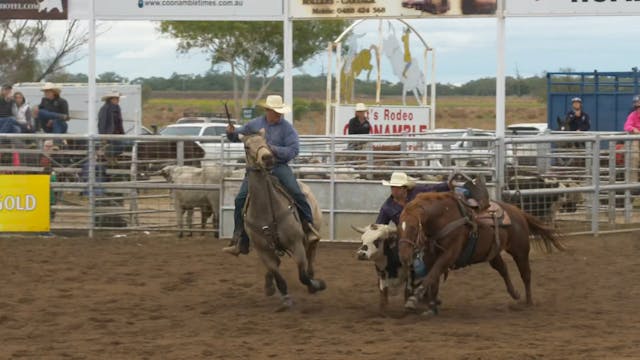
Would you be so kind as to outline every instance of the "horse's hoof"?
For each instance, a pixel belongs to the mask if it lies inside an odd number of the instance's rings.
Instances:
[[[510,293],[511,297],[515,300],[520,300],[520,295],[518,291],[512,291],[514,292]]]
[[[288,310],[292,308],[293,306],[293,300],[290,298],[286,298],[288,299],[283,300],[282,304],[276,309],[276,312],[283,312]]]
[[[429,318],[434,317],[438,315],[438,312],[433,310],[434,309],[430,309],[425,311],[421,314],[421,316]]]
[[[415,311],[417,307],[417,303],[418,301],[416,297],[414,296],[409,296],[409,297],[406,301],[404,306],[405,310],[411,311]]]
[[[317,292],[322,291],[326,289],[326,284],[323,280],[319,279],[313,279],[312,281],[311,279],[311,284],[308,288],[309,293],[313,294]]]

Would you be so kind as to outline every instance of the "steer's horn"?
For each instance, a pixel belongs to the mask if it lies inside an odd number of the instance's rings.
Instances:
[[[351,223],[351,228],[355,231],[362,234],[366,232],[365,228],[359,228],[355,226],[352,224]]]

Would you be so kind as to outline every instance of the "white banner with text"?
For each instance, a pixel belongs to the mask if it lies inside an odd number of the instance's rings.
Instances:
[[[109,1],[95,1],[95,11],[97,19],[142,20],[202,20],[213,19],[218,20],[253,19],[283,17],[283,0],[109,0]]]
[[[407,106],[395,105],[391,106],[375,105],[368,108],[368,119],[371,125],[371,135],[385,135],[411,133],[421,133],[429,130],[430,116],[430,107],[425,107]],[[334,108],[334,135],[348,135],[348,128],[349,122],[355,115],[355,105],[339,105]]]

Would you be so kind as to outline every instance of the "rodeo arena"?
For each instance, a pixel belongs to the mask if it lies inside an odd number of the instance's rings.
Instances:
[[[567,17],[640,14],[638,3],[626,1],[524,0],[412,0],[326,1],[322,0],[164,1],[9,0],[0,3],[29,3],[25,8],[0,7],[4,19],[35,19],[50,14],[60,21],[80,20],[88,23],[88,83],[16,83],[12,90],[32,99],[59,92],[68,101],[67,132],[0,133],[0,359],[640,359],[640,284],[640,204],[636,199],[639,192],[640,137],[624,125],[640,91],[640,72],[560,72],[547,74],[547,123],[506,124],[505,59],[507,19],[545,16],[560,22]],[[248,122],[228,114],[186,116],[154,135],[143,126],[142,85],[96,82],[97,21],[280,21],[283,27],[284,93],[265,95],[260,105],[266,114]],[[439,52],[430,42],[433,35],[415,30],[413,21],[443,18],[494,18],[497,24],[495,129],[452,129],[438,121],[437,73]],[[324,68],[327,74],[325,134],[296,136],[292,121],[293,21],[348,19],[347,30],[326,45]],[[121,97],[123,135],[105,135],[98,120],[101,103]],[[592,117],[588,131],[574,131],[564,117],[575,101]],[[402,87],[402,104],[386,102],[381,90],[383,73],[391,73]],[[376,97],[362,102],[356,80],[371,76],[376,82]],[[367,115],[371,128],[361,135],[348,134],[354,112]]]

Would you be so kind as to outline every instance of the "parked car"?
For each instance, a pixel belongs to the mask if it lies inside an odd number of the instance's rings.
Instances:
[[[188,124],[211,123],[222,123],[227,124],[229,120],[225,117],[220,117],[214,116],[216,117],[204,116],[186,116],[177,120],[175,124]],[[230,119],[233,124],[235,124],[238,122],[234,119]]]
[[[184,123],[168,125],[160,133],[161,136],[181,136],[198,137],[205,136],[210,137],[212,136],[221,138],[218,140],[194,141],[204,152],[204,161],[219,161],[222,155],[225,160],[234,161],[244,161],[245,151],[242,143],[231,143],[226,140],[226,131],[227,123],[225,119],[225,122],[193,123]]]
[[[517,157],[517,163],[520,165],[537,165],[539,161],[545,160],[541,156],[550,153],[550,147],[548,143],[520,143],[518,144],[508,144],[507,148],[513,156]],[[520,123],[507,126],[506,136],[510,137],[533,137],[548,134],[548,127],[547,123]]]
[[[483,167],[494,166],[493,161],[495,158],[495,133],[491,131],[476,129],[435,129],[428,135],[435,135],[443,139],[442,141],[428,142],[425,149],[438,151],[431,156],[430,166],[441,167],[448,165],[459,167]],[[478,139],[468,140],[463,139],[468,137],[487,137],[487,140]],[[511,160],[511,153],[507,148],[507,163]]]

